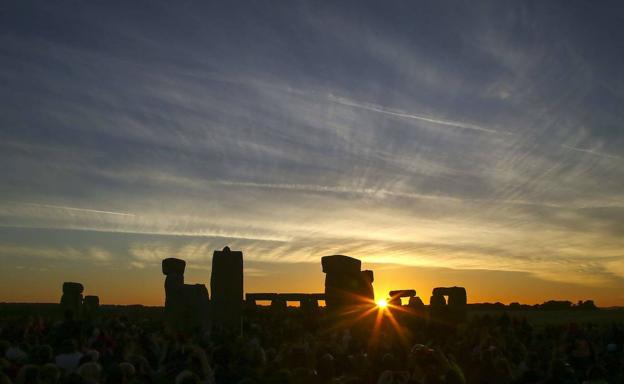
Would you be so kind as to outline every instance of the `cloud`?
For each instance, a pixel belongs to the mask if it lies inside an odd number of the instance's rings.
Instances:
[[[566,144],[562,144],[562,147],[575,151],[583,153],[591,154],[592,155],[609,159],[620,160],[624,160],[624,157],[609,154],[591,149],[579,148],[571,146]]]
[[[494,134],[510,134],[510,133],[492,129],[468,123],[441,119],[428,116],[415,114],[400,110],[392,109],[372,104],[359,102],[342,97],[338,97],[333,95],[329,95],[329,100],[338,104],[370,111],[397,117],[417,120],[444,126],[473,130]]]
[[[26,206],[55,209],[85,213],[105,214],[109,215],[130,216],[134,216],[134,214],[120,212],[106,211],[91,209],[80,208],[64,206],[50,205],[46,204],[26,203],[22,203]]]
[[[38,245],[8,244],[0,244],[0,256],[7,258],[25,258],[46,259],[62,261],[90,261],[100,264],[112,260],[113,256],[111,252],[101,247],[92,247],[84,248],[68,245],[61,247],[53,247]]]

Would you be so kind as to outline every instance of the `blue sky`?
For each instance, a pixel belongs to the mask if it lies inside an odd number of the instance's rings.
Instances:
[[[342,252],[370,263],[418,268],[443,268],[463,272],[488,271],[539,281],[556,291],[555,284],[573,284],[581,293],[584,288],[608,304],[623,304],[624,272],[624,72],[624,8],[617,2],[592,3],[579,1],[527,2],[277,2],[146,2],[7,1],[0,8],[0,256],[4,264],[0,277],[41,274],[41,292],[55,292],[63,278],[85,279],[98,273],[121,277],[119,284],[138,273],[155,272],[161,258],[177,256],[208,270],[212,251],[227,245],[245,251],[249,276],[266,276],[299,264],[302,275],[314,264],[315,279],[322,288],[319,257]],[[14,300],[14,285],[6,281],[0,300]],[[529,299],[551,298],[549,290],[519,297]],[[47,293],[37,293],[32,300],[47,300]]]

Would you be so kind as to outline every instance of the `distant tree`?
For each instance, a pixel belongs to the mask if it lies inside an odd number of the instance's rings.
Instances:
[[[595,304],[593,300],[584,300],[586,301],[579,300],[576,306],[577,309],[582,310],[594,310],[598,309]]]
[[[541,308],[539,309],[550,310],[568,310],[572,308],[572,302],[570,301],[562,301],[550,300],[546,302],[545,302],[539,306]]]

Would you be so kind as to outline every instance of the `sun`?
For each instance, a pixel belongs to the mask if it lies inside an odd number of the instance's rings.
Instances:
[[[376,302],[376,303],[379,308],[386,308],[388,304],[386,300],[385,299],[381,299]]]

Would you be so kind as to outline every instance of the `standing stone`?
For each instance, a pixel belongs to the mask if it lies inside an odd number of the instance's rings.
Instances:
[[[430,314],[433,319],[442,320],[452,324],[456,324],[466,320],[467,314],[467,296],[465,288],[455,286],[453,287],[438,287],[433,289],[430,305]],[[445,297],[445,296],[448,297],[448,305]]]
[[[327,274],[356,274],[360,272],[361,268],[361,261],[357,259],[348,256],[340,255],[335,255],[331,256],[325,256],[321,258],[322,271]]]
[[[301,309],[304,313],[310,314],[314,314],[318,311],[319,307],[317,299],[313,297],[308,297],[300,301],[300,305]]]
[[[466,320],[467,314],[467,296],[465,288],[461,287],[451,287],[448,298],[448,305],[451,318],[455,322],[462,322]]]
[[[448,299],[448,303],[449,307],[453,307],[459,309],[467,305],[467,296],[465,288],[461,287],[451,287],[449,290]]]
[[[211,282],[212,304],[213,321],[215,325],[232,329],[240,329],[241,325],[243,304],[243,253],[240,251],[232,251],[227,246],[221,251],[214,251],[212,263]]]
[[[208,290],[205,284],[196,284],[197,305],[199,306],[200,310],[200,316],[201,326],[205,329],[210,329],[211,325],[211,308],[210,299],[209,295]]]
[[[426,308],[423,302],[420,297],[416,296],[414,296],[409,299],[408,307],[411,313],[420,317],[420,318],[424,318]]]
[[[447,309],[446,304],[446,300],[444,296],[434,289],[434,291],[430,299],[429,308],[430,319],[434,321],[444,321],[446,317]]]
[[[341,255],[323,256],[321,260],[323,273],[326,273],[325,284],[325,297],[327,308],[331,310],[344,308],[348,306],[359,305],[374,305],[374,291],[372,285],[374,279],[372,271],[361,271],[361,261],[352,257]]]
[[[183,304],[184,321],[188,329],[192,330],[205,329],[209,329],[210,325],[210,305],[208,291],[204,284],[184,284],[182,291],[183,291]]]
[[[277,295],[276,298],[271,301],[271,305],[270,306],[271,310],[275,313],[282,313],[286,312],[287,308],[287,301]]]
[[[372,283],[374,282],[374,274],[372,270],[365,270],[361,272],[361,295],[370,300],[371,302],[374,301],[374,291]]]
[[[175,258],[167,258],[162,261],[162,271],[164,275],[166,275],[164,287],[165,287],[165,318],[168,324],[176,328],[180,325],[180,321],[184,315],[184,296],[183,292],[184,280],[184,274],[186,262],[183,260]]]
[[[402,303],[401,299],[406,298],[410,299],[416,296],[416,291],[413,289],[406,289],[402,290],[394,290],[389,292],[389,299],[387,300],[389,307],[401,307]]]
[[[78,319],[82,313],[83,295],[84,288],[82,284],[74,282],[64,282],[62,287],[63,291],[63,294],[60,301],[61,309],[65,317],[70,317],[74,319]]]
[[[435,308],[445,307],[446,305],[446,300],[444,296],[442,295],[437,294],[433,294],[430,299],[430,307]]]
[[[184,284],[185,261],[180,259],[172,258],[167,258],[162,261],[162,272],[166,275],[165,282],[165,317],[167,322],[170,327],[178,331],[187,332],[193,332],[204,329],[210,328],[210,304],[208,292],[204,284]]]
[[[83,304],[83,315],[85,320],[89,321],[93,321],[97,319],[100,305],[99,298],[100,297],[92,295],[88,295],[84,297]]]
[[[410,297],[408,305],[411,308],[420,310],[424,310],[425,308],[425,306],[423,302],[420,297],[416,296],[412,296],[414,297]]]

